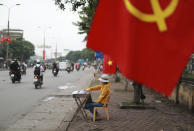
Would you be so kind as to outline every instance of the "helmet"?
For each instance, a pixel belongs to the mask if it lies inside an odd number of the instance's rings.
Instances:
[[[40,64],[40,60],[39,59],[35,62],[38,64]]]
[[[14,62],[17,62],[17,59],[14,59]]]

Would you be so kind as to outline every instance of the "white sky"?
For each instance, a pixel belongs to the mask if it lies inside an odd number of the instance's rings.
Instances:
[[[10,7],[18,3],[22,4],[19,6],[12,7],[10,13],[10,28],[15,28],[24,30],[24,39],[29,41],[33,43],[35,45],[36,49],[36,54],[41,55],[42,55],[42,49],[36,47],[39,45],[43,45],[44,32],[45,30],[46,45],[49,45],[53,48],[49,49],[46,49],[46,57],[49,58],[51,57],[51,53],[55,51],[56,45],[57,43],[58,51],[58,52],[65,53],[64,49],[76,50],[80,50],[84,48],[85,48],[85,42],[82,42],[85,36],[86,35],[83,35],[77,34],[79,28],[75,26],[71,23],[73,22],[77,22],[79,19],[78,14],[70,11],[70,8],[68,8],[64,11],[60,10],[54,3],[54,0],[0,0],[0,3],[3,3],[4,5],[0,7],[0,30],[6,28],[7,28],[8,18],[8,9],[5,5],[9,6]],[[48,28],[50,25],[50,29]],[[53,53],[52,57],[54,57]]]

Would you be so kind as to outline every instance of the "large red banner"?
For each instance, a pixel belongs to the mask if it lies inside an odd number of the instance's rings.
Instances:
[[[192,52],[194,41],[194,0],[100,0],[88,37],[87,47],[92,49],[97,50],[109,55],[115,60],[119,67],[121,72],[127,77],[147,86],[169,97],[182,73],[187,62]]]

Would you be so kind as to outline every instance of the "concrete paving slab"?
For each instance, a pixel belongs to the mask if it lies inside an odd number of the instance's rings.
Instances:
[[[56,112],[52,113],[31,113],[26,116],[25,119],[32,120],[41,120],[39,121],[46,120],[60,120],[64,119],[64,116],[63,115],[67,113],[65,112],[64,114],[60,113],[54,113]]]
[[[70,122],[66,122],[62,121],[60,125],[55,131],[66,131],[68,127]]]
[[[66,103],[63,105],[59,105],[46,103],[43,105],[39,106],[32,111],[32,112],[36,113],[40,112],[38,113],[47,113],[45,112],[49,113],[56,112],[60,113],[64,113],[65,111],[66,109],[67,111],[68,106],[67,105],[71,106],[71,104],[67,103]]]

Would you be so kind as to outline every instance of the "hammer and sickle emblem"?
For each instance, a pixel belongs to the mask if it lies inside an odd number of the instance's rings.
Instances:
[[[167,30],[167,26],[165,20],[167,18],[171,15],[172,15],[176,8],[178,4],[179,0],[171,0],[171,1],[167,7],[165,8],[167,9],[162,10],[160,6],[159,0],[151,0],[151,5],[153,10],[153,14],[151,14],[145,13],[139,10],[133,5],[132,4],[129,0],[124,0],[125,5],[128,11],[133,15],[139,19],[145,22],[149,22],[151,23],[156,22],[160,32],[168,31]]]

